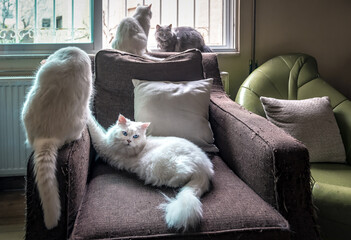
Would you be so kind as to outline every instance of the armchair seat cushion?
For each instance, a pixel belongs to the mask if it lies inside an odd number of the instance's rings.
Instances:
[[[88,190],[78,215],[71,238],[76,239],[131,238],[136,239],[140,238],[183,239],[186,235],[190,239],[197,239],[210,238],[215,235],[220,235],[222,239],[231,239],[235,236],[241,239],[290,239],[289,224],[274,208],[264,201],[236,176],[218,156],[212,156],[215,174],[210,191],[203,196],[201,200],[203,204],[203,219],[197,231],[191,231],[187,233],[178,233],[174,230],[167,229],[164,218],[164,213],[157,207],[165,201],[161,191],[170,197],[174,197],[177,191],[170,188],[157,188],[147,185],[145,186],[143,181],[139,180],[136,175],[114,169],[102,162],[98,162],[92,173],[92,178],[88,186]]]
[[[316,182],[325,183],[332,185],[341,186],[351,188],[351,166],[347,164],[339,163],[311,163],[311,172],[313,177]]]
[[[313,190],[313,198],[315,203],[318,207],[317,211],[319,215],[332,221],[337,222],[348,225],[351,228],[350,218],[351,220],[351,205],[346,203],[351,203],[351,166],[346,164],[324,163],[313,164],[311,166],[311,171],[313,175],[315,182]]]
[[[319,222],[323,227],[325,232],[332,232],[335,239],[349,239],[349,230],[351,227],[350,218],[351,220],[351,205],[349,204],[351,201],[351,166],[346,164],[326,163],[313,163],[311,166],[311,171],[315,181],[313,189],[313,198],[314,202],[317,207],[317,213],[319,217]],[[338,232],[334,230],[338,228]]]

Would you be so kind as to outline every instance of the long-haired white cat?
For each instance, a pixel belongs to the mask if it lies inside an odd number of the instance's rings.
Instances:
[[[185,231],[190,228],[195,228],[202,218],[202,204],[199,199],[205,192],[209,190],[210,181],[214,173],[212,163],[205,153],[198,147],[186,139],[174,137],[146,137],[146,130],[150,123],[135,122],[128,119],[120,114],[117,123],[109,128],[106,132],[92,116],[89,120],[88,125],[93,144],[97,151],[107,163],[116,168],[123,169],[137,174],[146,184],[150,184],[156,186],[182,187],[174,199],[167,198],[168,202],[160,206],[165,212],[165,219],[169,228],[182,229]]]
[[[34,83],[26,97],[22,112],[22,119],[26,133],[27,142],[34,148],[34,168],[35,178],[42,204],[45,225],[49,229],[57,226],[61,211],[61,207],[57,181],[56,176],[56,158],[58,149],[66,143],[80,138],[90,113],[89,104],[92,91],[92,83],[91,62],[89,56],[83,51],[75,47],[67,47],[59,50],[52,54],[40,68],[37,73]]]
[[[138,5],[135,12],[133,16],[124,18],[120,23],[117,28],[115,37],[112,43],[112,48],[123,51],[142,56],[146,53],[148,37],[150,26],[150,21],[152,17],[151,4],[146,6]]]

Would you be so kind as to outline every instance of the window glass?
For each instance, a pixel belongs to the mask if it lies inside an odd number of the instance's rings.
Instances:
[[[90,0],[0,0],[1,17],[0,20],[0,44],[39,43],[92,43],[91,8]]]
[[[110,48],[119,22],[126,16],[132,16],[138,4],[152,4],[152,10],[153,14],[149,36],[149,49],[156,49],[157,44],[154,36],[157,24],[164,25],[172,24],[173,27],[182,26],[191,26],[198,30],[203,36],[207,45],[216,51],[236,51],[236,4],[236,0],[0,0],[0,53],[10,54],[37,53],[50,53],[58,48],[70,45],[77,45],[88,52],[93,53],[103,48]]]
[[[207,45],[211,46],[214,49],[227,49],[236,50],[235,38],[236,34],[235,23],[236,15],[236,0],[127,0],[103,0],[103,48],[110,48],[117,28],[120,21],[127,16],[132,16],[138,4],[152,4],[152,16],[148,42],[148,49],[155,49],[157,45],[154,35],[156,30],[156,25],[167,25],[172,24],[173,27],[182,26],[189,26],[198,30],[203,36]]]

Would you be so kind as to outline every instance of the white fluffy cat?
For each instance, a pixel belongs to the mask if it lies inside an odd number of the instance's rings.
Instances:
[[[61,211],[61,207],[57,181],[56,178],[56,158],[58,149],[66,143],[80,138],[90,113],[89,104],[92,91],[92,83],[91,62],[89,56],[83,51],[75,47],[67,47],[59,50],[52,54],[39,69],[32,87],[26,97],[22,112],[22,119],[26,133],[27,142],[34,148],[34,168],[35,178],[42,204],[45,225],[49,229],[57,226]]]
[[[168,202],[160,206],[165,212],[165,219],[169,228],[181,229],[185,230],[196,227],[202,217],[202,204],[199,199],[205,192],[209,190],[210,181],[214,173],[212,163],[205,153],[198,147],[186,139],[174,137],[146,137],[146,130],[150,123],[135,122],[128,119],[120,114],[117,123],[109,128],[106,133],[93,116],[89,119],[88,124],[93,144],[97,151],[107,163],[116,168],[123,169],[137,174],[146,184],[150,184],[156,186],[182,187],[177,195],[174,199],[167,198]]]
[[[147,6],[143,6],[139,5],[137,6],[135,14],[131,17],[127,17],[122,20],[118,26],[115,37],[112,43],[112,48],[123,51],[142,56],[146,53],[148,37],[150,26],[150,21],[152,17],[151,4]]]

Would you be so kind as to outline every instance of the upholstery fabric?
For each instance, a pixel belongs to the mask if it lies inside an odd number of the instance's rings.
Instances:
[[[28,162],[26,182],[26,233],[25,238],[28,239],[38,240],[57,239],[67,239],[74,226],[74,222],[86,190],[86,184],[88,177],[88,171],[93,159],[90,147],[90,139],[87,128],[83,133],[82,138],[78,140],[65,145],[59,150],[57,158],[57,167],[56,176],[59,183],[59,187],[61,206],[61,217],[57,227],[49,231],[46,228],[44,224],[42,209],[37,188],[35,183],[35,179],[33,173],[33,160],[32,155]],[[62,184],[67,182],[71,184]]]
[[[267,119],[290,134],[297,139],[304,143],[309,152],[310,162],[338,162],[345,163],[345,151],[338,126],[328,97],[304,99],[305,100],[284,100],[272,98],[260,97]]]
[[[180,79],[187,81],[203,79],[204,78],[201,52],[197,50],[191,50],[173,55],[162,61],[156,61],[138,56],[115,50],[101,50],[96,55],[96,74],[95,89],[96,95],[94,99],[94,113],[98,122],[106,129],[116,121],[120,113],[129,119],[134,120],[134,99],[132,79],[139,79],[157,81],[176,81]]]
[[[265,114],[259,98],[262,96],[280,99],[297,100],[318,97],[328,96],[330,100],[341,134],[346,154],[346,160],[350,165],[351,161],[351,101],[327,83],[319,75],[316,59],[311,56],[304,54],[298,53],[296,54],[291,54],[278,56],[273,58],[261,65],[258,69],[248,76],[239,89],[235,101],[250,111],[264,117]]]
[[[338,186],[320,182],[316,182],[313,191],[314,197],[314,201],[320,206],[319,213],[320,214],[329,219],[338,222],[338,221],[346,224],[351,227],[351,225],[348,220],[350,219],[351,215],[351,206],[343,203],[346,202],[351,202],[351,187]],[[337,207],[330,207],[330,205],[339,206]]]
[[[148,206],[133,213],[137,216],[149,211],[157,215],[147,215],[143,225],[139,225],[134,234],[141,234],[138,239],[149,238],[151,233],[155,239],[192,239],[239,239],[243,240],[302,239],[319,239],[313,216],[309,180],[310,176],[307,149],[299,142],[266,120],[247,111],[231,100],[224,92],[221,82],[216,55],[212,53],[202,53],[202,64],[196,63],[194,56],[201,62],[201,55],[192,52],[190,60],[182,54],[167,53],[162,56],[175,59],[174,69],[167,69],[168,73],[163,73],[161,67],[144,66],[154,63],[129,54],[124,54],[111,50],[103,50],[96,55],[96,84],[99,85],[95,97],[95,109],[100,117],[99,121],[104,122],[106,128],[114,122],[120,112],[133,114],[133,96],[128,96],[122,91],[134,89],[129,79],[138,78],[139,69],[146,75],[158,74],[162,77],[170,72],[182,72],[181,66],[187,69],[184,74],[193,80],[205,78],[214,78],[211,96],[209,118],[215,138],[215,142],[220,150],[219,154],[211,158],[215,167],[215,177],[211,191],[203,196],[203,202],[206,207],[206,217],[197,231],[182,234],[169,230],[164,235],[156,233],[164,227],[163,215],[156,209],[150,207],[149,199],[159,202],[165,201],[158,190],[145,185],[130,174],[114,170],[95,160],[95,155],[87,130],[80,140],[64,146],[58,153],[57,174],[60,187],[60,194],[62,205],[62,218],[57,229],[46,230],[42,220],[42,211],[32,172],[33,158],[28,159],[27,191],[27,214],[26,239],[81,239],[82,234],[103,235],[117,234],[115,229],[107,229],[118,222],[125,227],[120,233],[132,233],[130,227],[135,229],[135,224],[128,224],[130,215],[117,219],[107,212],[113,221],[102,223],[95,220],[106,217],[95,210],[89,209],[95,216],[85,214],[84,208],[88,207],[87,202],[97,205],[104,203],[104,210],[116,211],[115,204],[124,206],[118,214],[125,213],[136,205]],[[132,73],[125,73],[121,79],[115,77],[122,67],[131,67]],[[152,226],[152,234],[148,228],[148,218],[153,221],[159,219],[162,225]],[[103,200],[123,199],[128,196],[133,196],[124,202],[104,202]],[[160,188],[170,196],[175,196],[174,189]],[[86,233],[81,232],[86,224],[92,227]],[[113,192],[118,188],[125,194],[121,196]],[[145,197],[146,201],[140,201],[139,192]],[[113,91],[108,89],[116,86],[124,86]],[[193,73],[203,67],[204,73]],[[132,186],[136,189],[127,188],[122,186]],[[180,78],[174,73],[175,80]],[[238,227],[229,230],[232,225]],[[206,228],[209,232],[200,232]],[[153,68],[157,72],[150,73]],[[223,192],[223,200],[219,192]],[[119,179],[124,183],[119,185]]]
[[[152,122],[148,129],[148,135],[159,136],[174,136],[184,138],[191,141],[207,152],[218,152],[217,148],[214,144],[212,129],[208,121],[209,115],[209,109],[210,95],[213,79],[207,79],[195,81],[178,81],[174,82],[146,81],[133,79],[134,91],[134,116],[136,121],[143,122]]]
[[[319,217],[320,224],[324,227],[324,232],[330,232],[333,237],[337,239],[346,239],[349,237],[348,233],[351,226],[350,221],[351,205],[347,203],[351,203],[351,166],[343,164],[320,163],[316,163],[311,165],[311,170],[315,183],[313,190],[313,197],[314,203],[319,207],[316,210]],[[334,230],[338,229],[338,231]]]
[[[280,99],[297,100],[319,97],[328,96],[340,131],[346,154],[346,164],[338,163],[311,163],[311,168],[313,188],[313,201],[316,207],[317,221],[320,226],[320,230],[324,239],[333,239],[344,240],[349,239],[351,233],[349,223],[349,219],[345,222],[345,217],[341,216],[337,219],[332,219],[326,215],[334,209],[346,209],[343,207],[351,205],[347,197],[342,196],[349,191],[339,192],[338,197],[344,201],[335,201],[326,194],[324,194],[334,187],[340,191],[345,190],[350,187],[349,183],[351,174],[351,101],[349,100],[326,82],[319,75],[316,60],[311,56],[304,54],[293,54],[278,56],[271,59],[255,70],[244,82],[240,88],[236,97],[236,101],[250,111],[259,115],[265,116],[264,111],[259,99],[262,96],[271,97]],[[318,186],[318,191],[314,188]]]
[[[315,163],[311,165],[311,170],[313,177],[316,182],[327,183],[331,185],[337,185],[351,188],[351,166],[349,165],[342,164],[324,163]]]
[[[308,152],[305,146],[288,134],[265,119],[244,109],[240,106],[236,104],[232,104],[232,100],[227,97],[223,97],[223,93],[217,92],[211,95],[210,112],[210,121],[215,137],[215,142],[223,159],[234,172],[247,184],[267,202],[276,208],[287,219],[294,234],[293,239],[318,239],[319,235],[317,231],[313,214],[310,180],[310,176]]]
[[[183,234],[167,229],[163,211],[157,207],[166,201],[160,191],[173,198],[178,191],[170,188],[157,188],[144,184],[136,175],[121,171],[115,170],[101,162],[94,168],[86,197],[78,216],[76,225],[71,238],[76,239],[132,238],[150,238],[159,237],[163,239],[176,239],[181,238]],[[270,231],[276,231],[278,236],[282,238],[289,238],[289,226],[286,220],[275,210],[258,196],[231,171],[218,156],[213,156],[212,160],[215,172],[210,191],[202,197],[203,209],[203,219],[199,228],[191,232],[193,237],[202,236],[210,237],[215,234],[222,232],[230,233],[231,236],[239,236],[247,232],[256,232],[259,228],[261,232]]]

